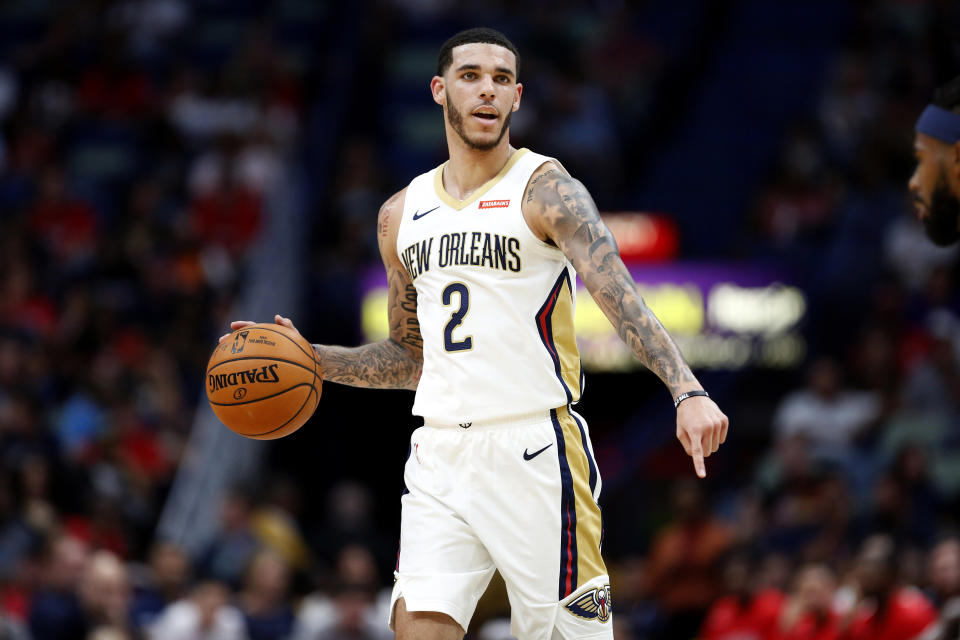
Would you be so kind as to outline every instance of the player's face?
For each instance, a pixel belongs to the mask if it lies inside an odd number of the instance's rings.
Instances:
[[[499,144],[508,130],[511,115],[519,106],[522,89],[516,78],[516,59],[512,52],[502,46],[485,43],[471,43],[455,47],[452,51],[452,63],[442,77],[434,77],[431,86],[435,101],[443,106],[446,120],[453,132],[471,149],[485,151],[492,149]]]
[[[917,133],[914,148],[917,166],[909,182],[909,187],[914,200],[916,215],[924,225],[927,234],[931,241],[940,246],[948,246],[960,239],[960,178],[957,171],[960,166],[959,150],[956,145],[949,145],[927,135]]]

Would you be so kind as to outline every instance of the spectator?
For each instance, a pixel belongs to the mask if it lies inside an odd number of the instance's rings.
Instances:
[[[377,594],[378,583],[376,565],[371,551],[360,545],[349,545],[342,550],[337,559],[334,575],[328,580],[329,584],[304,599],[298,611],[292,640],[385,640],[393,636],[383,622],[389,618],[390,589],[383,589]]]
[[[756,589],[756,567],[745,550],[739,550],[730,554],[724,563],[723,576],[725,595],[719,599],[711,606],[699,636],[703,640],[765,640],[775,633],[784,600],[783,594],[775,589]]]
[[[960,323],[952,313],[944,309],[938,309],[929,314],[926,325],[930,343],[924,358],[913,369],[906,382],[904,392],[906,406],[915,411],[930,412],[945,415],[954,415],[960,403],[960,363],[958,359],[960,340]]]
[[[646,576],[647,559],[642,557],[632,556],[624,559],[611,568],[612,581],[616,589],[616,614],[613,619],[615,623],[615,637],[627,637],[648,638],[653,636],[661,622],[660,618],[661,614],[656,599],[656,595],[646,591],[648,586]]]
[[[72,640],[83,637],[90,627],[87,616],[83,609],[78,593],[90,552],[85,544],[72,536],[60,535],[50,542],[42,570],[42,586],[33,597],[29,618],[29,629],[33,640]]]
[[[190,560],[179,546],[170,542],[158,542],[152,549],[148,568],[135,590],[132,604],[131,619],[136,629],[143,630],[150,626],[166,607],[185,596],[191,571]]]
[[[41,239],[52,258],[68,268],[84,267],[94,257],[97,243],[98,225],[96,214],[92,207],[69,191],[63,169],[55,164],[45,168],[39,179],[39,191],[36,203],[30,214],[31,229]]]
[[[284,558],[275,551],[264,549],[254,555],[247,570],[243,589],[239,595],[239,606],[244,616],[248,638],[252,640],[285,640],[293,629],[294,615],[287,598],[290,586],[290,569]]]
[[[952,537],[937,544],[930,552],[928,569],[930,586],[935,602],[939,605],[940,617],[936,634],[932,635],[931,640],[960,640],[960,539]]]
[[[376,561],[375,566],[391,566],[389,562],[395,560],[395,543],[386,542],[382,533],[374,525],[374,500],[369,488],[355,481],[346,480],[334,484],[328,492],[323,519],[313,538],[313,543],[321,555],[331,562],[340,557],[342,550],[353,545],[360,545],[372,553]],[[392,543],[392,552],[388,550]]]
[[[841,620],[834,608],[836,585],[833,573],[827,566],[819,564],[809,564],[800,569],[794,581],[794,588],[783,610],[775,630],[771,636],[772,640],[839,640],[841,636]]]
[[[806,389],[789,394],[781,403],[774,418],[774,428],[779,439],[800,435],[810,440],[813,445],[815,456],[833,461],[844,452],[878,415],[880,409],[879,400],[874,394],[848,390],[843,388],[841,367],[833,358],[822,357],[810,365]]]
[[[251,503],[242,490],[234,489],[224,496],[220,516],[220,531],[201,558],[199,565],[204,574],[233,586],[239,586],[244,572],[260,545],[251,530],[250,525]]]
[[[198,584],[189,596],[168,606],[149,630],[148,636],[149,640],[247,640],[242,612],[229,604],[230,591],[226,584],[216,581],[206,581]]]
[[[90,558],[85,569],[79,588],[80,599],[88,622],[88,626],[103,633],[108,630],[123,637],[131,637],[130,612],[131,590],[127,568],[116,555],[107,551],[97,551]]]
[[[664,636],[672,638],[691,638],[700,627],[708,608],[720,593],[720,584],[717,561],[733,542],[729,529],[712,515],[706,505],[700,485],[692,480],[681,480],[673,487],[672,496],[674,519],[657,534],[651,545],[647,591],[656,595],[664,615]]]
[[[846,640],[914,640],[933,629],[937,619],[937,613],[930,601],[915,587],[898,585],[896,549],[892,540],[888,536],[874,535],[863,542],[857,561],[856,578],[860,593],[846,636]]]
[[[262,204],[261,196],[238,180],[233,164],[237,158],[233,157],[224,159],[225,167],[217,178],[217,182],[208,192],[196,197],[191,204],[191,223],[198,238],[205,244],[220,245],[237,258],[246,250],[255,238],[261,226]]]

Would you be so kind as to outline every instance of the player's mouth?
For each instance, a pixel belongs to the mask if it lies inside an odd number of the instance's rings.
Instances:
[[[482,107],[475,110],[471,113],[471,116],[485,125],[490,125],[498,121],[499,115],[497,111],[491,107]]]

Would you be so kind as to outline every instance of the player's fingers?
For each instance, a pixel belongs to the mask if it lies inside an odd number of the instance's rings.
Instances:
[[[693,459],[693,463],[698,477],[702,478],[706,477],[706,472],[703,451],[701,443],[694,440],[691,449],[691,456]]]
[[[724,415],[722,419],[722,425],[720,439],[720,444],[724,443],[727,437],[729,423],[729,419]]]
[[[715,424],[711,429],[711,452],[714,453],[719,450],[720,442],[721,424]]]
[[[218,344],[222,342],[230,336],[230,334],[225,334],[221,336],[218,341]]]
[[[690,443],[690,439],[686,431],[682,429],[678,429],[677,436],[678,439],[682,445],[687,455],[692,455]]]
[[[295,326],[289,318],[281,316],[280,314],[275,314],[275,322],[284,326],[291,329],[296,330]]]
[[[230,325],[231,329],[234,331],[257,323],[250,321],[232,321]]]

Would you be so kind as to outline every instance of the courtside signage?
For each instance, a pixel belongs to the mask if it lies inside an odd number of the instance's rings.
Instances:
[[[504,208],[509,207],[510,202],[509,198],[505,200],[489,200],[483,201],[482,199],[479,203],[479,209],[498,208]]]

